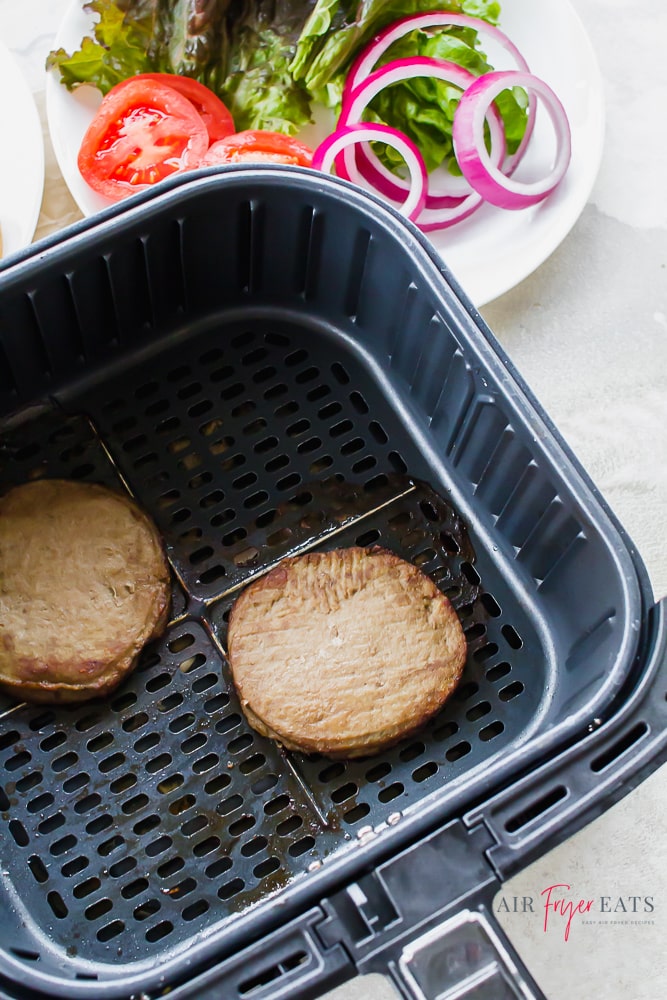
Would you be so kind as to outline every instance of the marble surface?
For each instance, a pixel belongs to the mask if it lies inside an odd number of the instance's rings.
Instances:
[[[594,45],[603,75],[607,110],[605,147],[599,176],[584,211],[567,238],[546,262],[518,286],[482,310],[486,320],[630,534],[648,570],[657,599],[667,594],[667,198],[664,179],[667,149],[664,120],[667,103],[667,10],[662,0],[572,0]],[[667,765],[594,822],[504,885],[503,896],[538,896],[547,885],[571,883],[573,897],[653,897],[651,914],[617,914],[605,924],[575,918],[567,942],[560,933],[544,933],[541,917],[527,913],[499,913],[500,921],[549,1000],[584,1000],[602,994],[609,1000],[658,1000],[667,995],[667,818]],[[50,145],[44,110],[44,61],[68,0],[0,0],[0,38],[13,51],[34,93],[44,126],[46,161],[45,190],[36,238],[78,219],[80,214],[63,184]],[[327,995],[328,1000],[386,1000],[397,995],[386,979],[356,979]]]

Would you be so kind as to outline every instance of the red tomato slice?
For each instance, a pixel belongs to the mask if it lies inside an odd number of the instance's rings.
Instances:
[[[79,170],[86,181],[94,190],[111,199],[118,200],[132,193],[147,189],[157,182],[178,172],[197,167],[208,147],[208,132],[202,119],[190,101],[173,89],[151,80],[137,80],[131,78],[116,85],[104,98],[82,141],[78,157]]]
[[[312,163],[313,152],[309,147],[295,139],[280,133],[260,130],[247,130],[232,135],[213,144],[204,157],[201,166],[208,166],[227,163],[270,161],[310,167]]]
[[[164,73],[147,73],[139,75],[133,79],[149,79],[172,87],[193,104],[205,123],[209,136],[209,142],[213,143],[235,132],[234,122],[231,114],[222,100],[208,88],[197,80],[186,76]]]

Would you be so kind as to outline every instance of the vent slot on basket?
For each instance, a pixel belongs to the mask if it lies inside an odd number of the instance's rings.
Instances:
[[[505,829],[510,833],[516,833],[552,808],[567,797],[569,793],[565,786],[559,785],[523,808],[504,822]]]
[[[239,984],[238,991],[240,995],[250,997],[260,989],[284,977],[294,970],[309,962],[309,955],[304,950],[297,950],[292,953],[277,963],[243,981]]]
[[[596,773],[603,771],[611,764],[647,735],[648,731],[648,725],[644,722],[640,722],[614,742],[613,744],[591,761],[591,769]]]

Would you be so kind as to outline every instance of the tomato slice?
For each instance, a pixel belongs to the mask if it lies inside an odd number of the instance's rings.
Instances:
[[[147,189],[157,182],[176,173],[197,167],[208,147],[208,133],[204,122],[190,101],[172,88],[154,81],[131,78],[118,84],[108,92],[84,135],[78,156],[78,167],[83,177],[94,190],[113,200],[119,200],[132,193]]]
[[[312,163],[313,152],[309,147],[295,139],[280,133],[261,130],[246,130],[227,137],[213,144],[204,157],[201,166],[207,166],[228,163],[269,161],[310,167]]]
[[[191,102],[204,121],[209,135],[209,142],[213,143],[235,132],[234,122],[231,114],[221,99],[207,87],[195,79],[186,76],[164,73],[146,73],[138,75],[134,79],[146,79],[155,81],[172,87]]]

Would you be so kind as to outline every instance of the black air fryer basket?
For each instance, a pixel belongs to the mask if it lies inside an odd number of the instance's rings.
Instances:
[[[0,994],[7,998],[286,998],[313,997],[357,972],[386,971],[406,998],[540,996],[494,919],[490,903],[502,881],[606,809],[665,759],[665,605],[654,605],[646,573],[632,545],[451,276],[417,231],[377,200],[335,179],[297,168],[268,166],[203,173],[75,227],[9,262],[0,275],[0,479],[3,489],[40,476],[99,481],[132,494],[160,526],[173,570],[173,617],[163,638],[146,649],[136,672],[106,701],[64,708],[0,702],[1,924]],[[236,698],[225,658],[227,613],[240,589],[286,554],[349,544],[383,545],[422,567],[451,598],[465,629],[469,653],[462,684],[443,710],[422,732],[383,754],[347,763],[287,752],[248,727]]]

